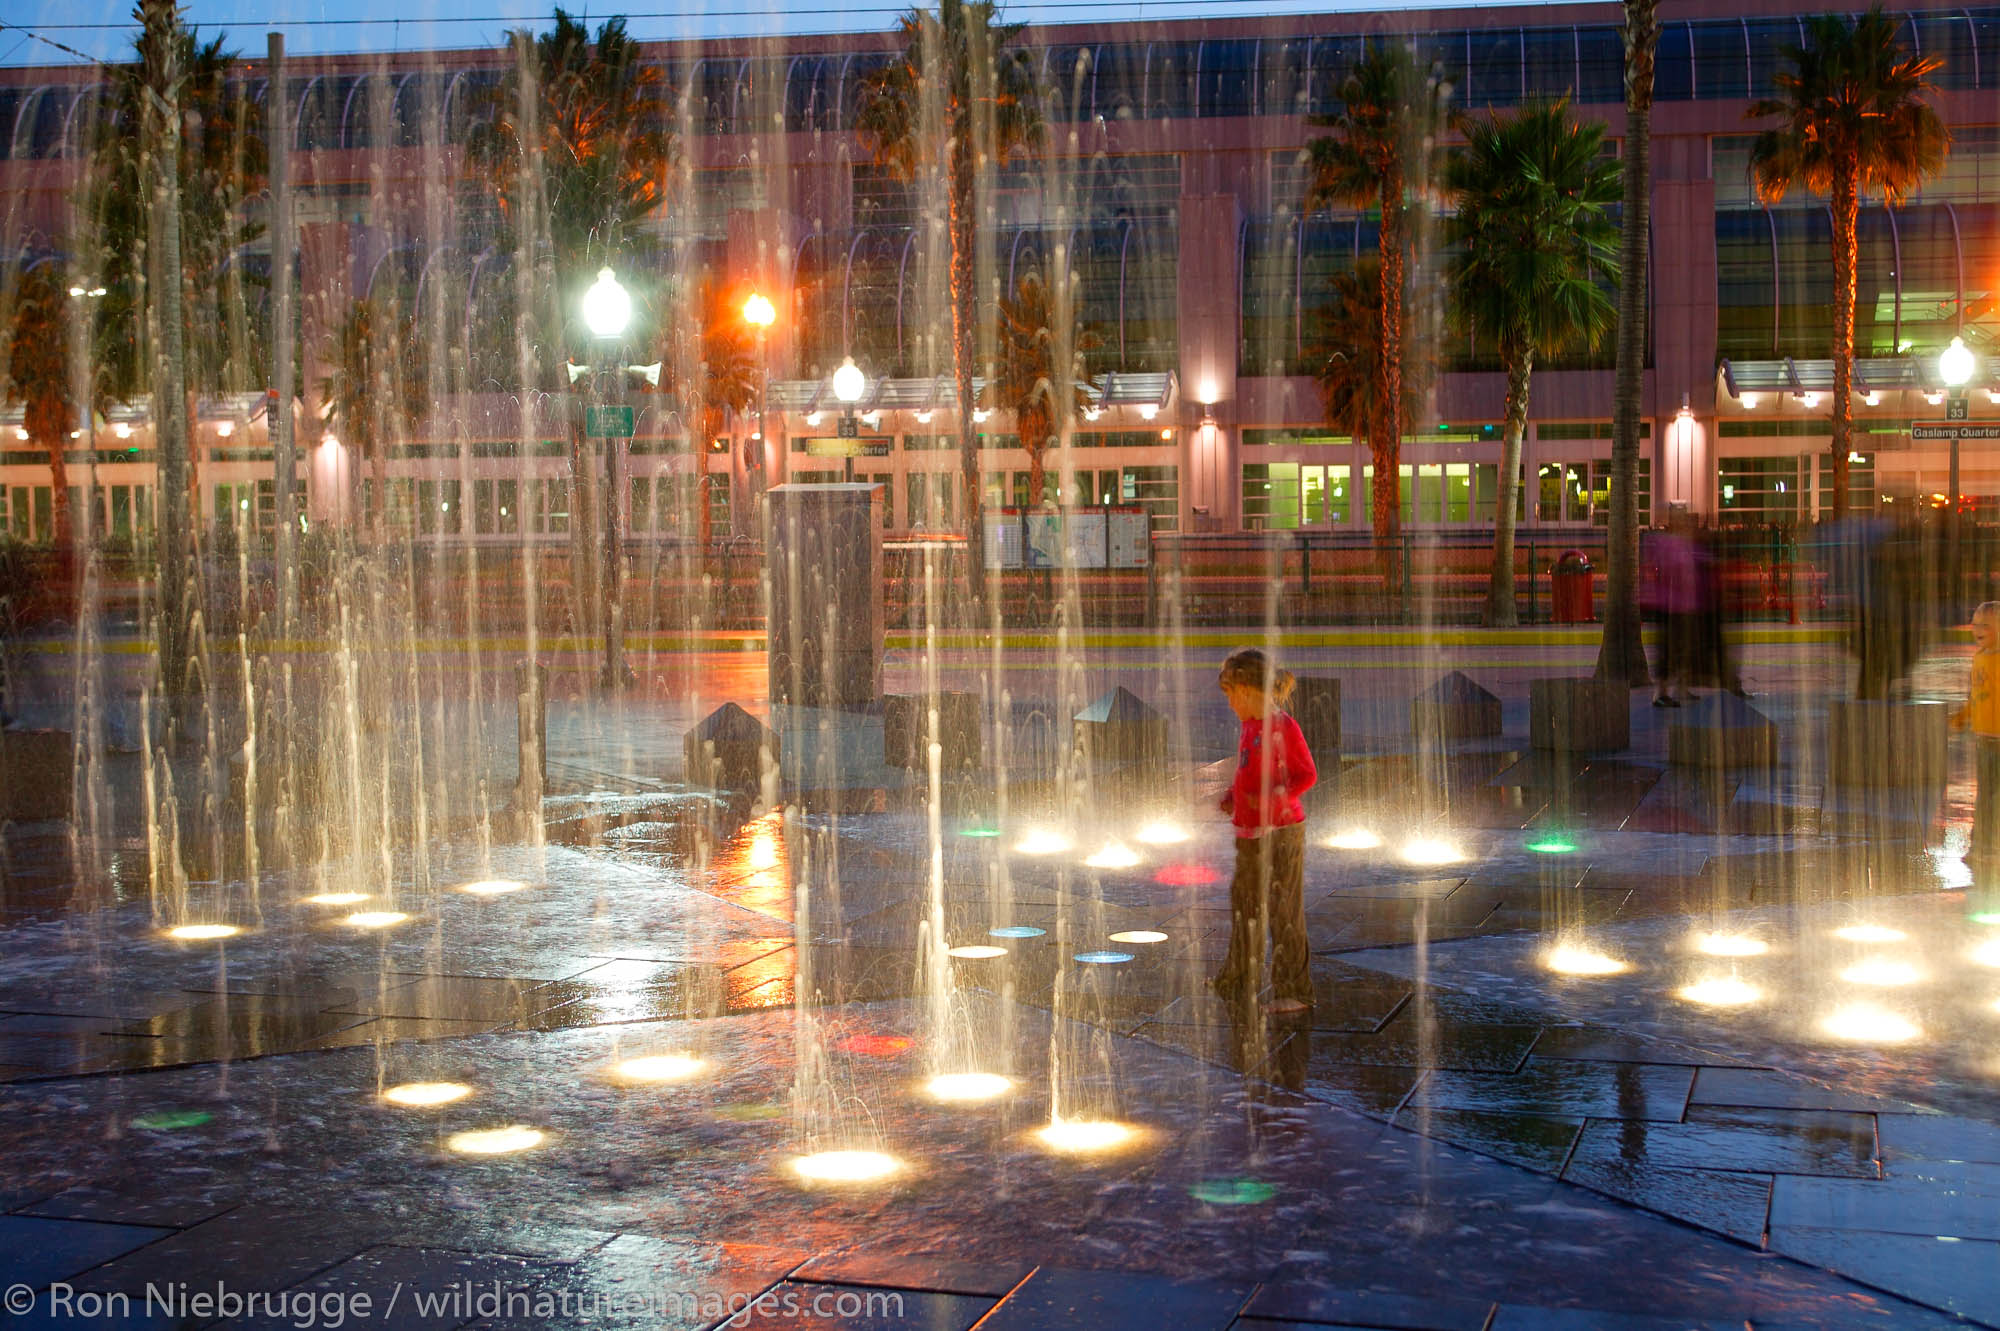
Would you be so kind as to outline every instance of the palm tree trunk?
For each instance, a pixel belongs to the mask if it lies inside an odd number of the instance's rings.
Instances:
[[[1399,454],[1399,440],[1391,433],[1378,415],[1369,425],[1368,437],[1372,466],[1371,493],[1371,528],[1378,566],[1382,577],[1385,604],[1393,606],[1401,593]]]
[[[1854,350],[1858,208],[1858,165],[1844,161],[1834,184],[1832,200],[1835,283],[1834,292],[1832,437],[1830,447],[1833,487],[1833,517],[1845,517],[1849,504],[1849,457],[1852,408],[1851,391]]]
[[[982,488],[978,443],[973,420],[976,316],[974,260],[975,182],[969,123],[961,123],[952,148],[950,187],[948,191],[952,340],[957,397],[968,587],[975,611],[984,603],[986,589],[983,562]]]
[[[49,460],[52,485],[52,504],[53,536],[55,547],[67,557],[73,538],[73,526],[69,503],[65,454],[68,441],[63,431],[58,430],[45,442]]]
[[[1382,344],[1376,368],[1376,395],[1379,417],[1371,442],[1376,492],[1374,535],[1383,572],[1385,596],[1393,602],[1400,592],[1400,509],[1398,489],[1401,439],[1403,435],[1401,370],[1404,272],[1404,181],[1399,163],[1384,176],[1381,198],[1379,293]],[[1383,502],[1385,476],[1389,503]]]
[[[192,530],[186,378],[186,362],[179,164],[181,133],[179,100],[178,13],[173,0],[143,0],[142,16],[152,59],[146,72],[148,148],[153,177],[149,242],[154,268],[152,287],[153,313],[158,335],[152,397],[156,414],[159,508],[159,682],[170,720],[185,724],[190,718],[189,680],[193,645]]]
[[[1607,534],[1607,590],[1603,632],[1595,673],[1597,679],[1642,686],[1651,680],[1643,648],[1637,582],[1638,540],[1637,480],[1643,371],[1648,329],[1648,246],[1650,199],[1650,119],[1658,29],[1657,0],[1624,0],[1627,126],[1624,148],[1620,281],[1618,299],[1611,503]]]
[[[1486,618],[1489,626],[1510,627],[1518,623],[1514,570],[1516,514],[1519,493],[1522,447],[1534,353],[1532,348],[1516,347],[1505,352],[1507,389],[1501,458],[1496,498],[1495,539]]]

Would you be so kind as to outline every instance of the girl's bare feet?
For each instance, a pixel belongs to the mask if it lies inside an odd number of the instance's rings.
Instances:
[[[1293,998],[1279,998],[1261,1005],[1265,1013],[1273,1015],[1291,1015],[1309,1011],[1311,1005],[1301,1000]]]

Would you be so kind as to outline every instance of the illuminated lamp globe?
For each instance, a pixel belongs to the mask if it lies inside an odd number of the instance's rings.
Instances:
[[[746,322],[761,329],[769,327],[775,320],[775,309],[771,301],[760,293],[753,293],[746,301],[743,307],[743,316]]]
[[[630,295],[617,280],[611,267],[600,269],[597,280],[584,294],[582,308],[584,320],[593,335],[602,338],[613,338],[622,335],[630,321],[632,310]]]
[[[855,403],[861,399],[866,389],[866,375],[848,356],[832,374],[832,386],[836,398],[843,403]]]
[[[1962,338],[1955,336],[1948,347],[1940,353],[1938,360],[1938,374],[1943,383],[1952,388],[1961,387],[1971,379],[1975,368],[1974,354],[1964,345]]]

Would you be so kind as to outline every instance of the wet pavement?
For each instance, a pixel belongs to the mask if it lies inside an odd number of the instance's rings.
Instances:
[[[677,788],[678,735],[583,708],[550,723],[562,766],[548,846],[448,844],[349,864],[66,910],[61,828],[12,829],[7,901],[27,884],[55,905],[10,918],[0,969],[0,1284],[28,1287],[34,1326],[132,1298],[122,1325],[291,1324],[304,1306],[407,1326],[710,1326],[766,1294],[737,1324],[845,1327],[1921,1327],[2000,1322],[2000,898],[1955,856],[1969,795],[1960,769],[1928,818],[1829,786],[1807,718],[1817,662],[1754,704],[1785,723],[1778,765],[1716,774],[1667,767],[1663,725],[1635,694],[1633,746],[1613,759],[1556,758],[1524,749],[1525,687],[1499,677],[1507,734],[1424,754],[1396,734],[1403,683],[1351,688],[1346,762],[1314,810],[1306,882],[1316,1007],[1298,1019],[1245,1015],[1205,990],[1227,938],[1228,829],[1189,803],[1210,753],[1195,745],[1164,781],[1071,787],[1042,768],[1008,786],[1003,817],[985,780],[947,783],[936,831],[914,791],[838,815],[799,807],[720,823]],[[870,1184],[803,1183],[791,1158],[832,1148],[887,1151],[901,1168]],[[1065,1155],[1035,1136],[1054,1114],[1129,1124],[1119,1149]],[[1004,1073],[1012,1091],[986,1104],[937,1104],[921,1088],[934,1071]],[[281,1307],[145,1306],[147,1290],[282,1293]],[[518,1154],[465,1155],[453,1134],[511,1126],[541,1134]],[[632,1084],[616,1065],[663,1054],[703,1061],[687,1081]],[[397,1108],[384,1089],[447,1080],[471,1089],[448,1105]],[[160,925],[212,918],[242,928],[222,942],[164,939]],[[1015,849],[1031,826],[1062,822],[1075,847],[1039,856]],[[1183,820],[1189,840],[1149,846],[1136,833],[1160,812]],[[1547,965],[1558,945],[1620,969],[1561,975]],[[1083,863],[1113,839],[1137,857],[1119,868]],[[1183,708],[1205,735],[1214,705],[1188,687]],[[1336,850],[1331,835],[1367,828],[1385,844]],[[941,942],[1000,950],[931,964]],[[378,928],[346,920],[367,910],[408,916]],[[1704,933],[1761,944],[1704,952]],[[1414,833],[1448,842],[1408,863]],[[1873,1025],[1825,1025],[1861,1005]]]

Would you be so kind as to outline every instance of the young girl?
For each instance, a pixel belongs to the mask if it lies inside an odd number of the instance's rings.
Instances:
[[[1950,722],[1955,730],[1970,730],[1976,739],[1976,789],[1974,819],[1967,859],[1991,864],[2000,854],[2000,602],[1986,602],[1977,607],[1970,621],[1975,648],[1967,700],[1953,715]]]
[[[1262,989],[1267,940],[1272,952],[1274,1000],[1267,1008],[1273,1012],[1302,1012],[1313,1005],[1303,897],[1303,814],[1299,798],[1316,783],[1316,768],[1298,723],[1281,709],[1294,688],[1293,675],[1276,667],[1262,650],[1248,649],[1235,652],[1222,665],[1218,683],[1240,724],[1238,770],[1220,806],[1231,814],[1236,834],[1236,866],[1231,888],[1231,939],[1223,965],[1211,984],[1227,1000],[1254,998]]]

